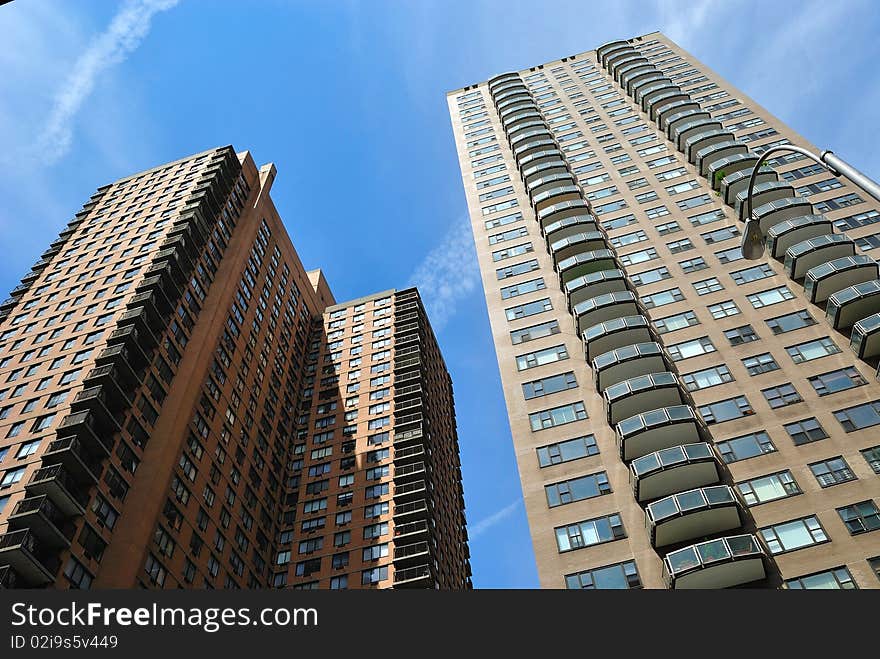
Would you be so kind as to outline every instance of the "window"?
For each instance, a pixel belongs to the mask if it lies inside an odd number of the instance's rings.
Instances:
[[[659,235],[663,236],[680,231],[681,228],[677,221],[672,221],[657,225],[656,228]]]
[[[736,485],[745,502],[749,507],[800,494],[801,490],[789,470],[784,471],[745,481]]]
[[[693,286],[696,290],[697,294],[701,296],[724,290],[724,287],[715,276],[707,279],[695,282],[693,282]]]
[[[697,257],[679,262],[679,264],[684,272],[688,274],[707,268],[709,266],[702,257]]]
[[[647,309],[666,305],[679,301],[684,300],[684,296],[680,289],[677,287],[662,291],[649,295],[643,296],[641,300]]]
[[[716,445],[724,462],[729,464],[777,451],[768,434],[764,431],[757,432],[717,442]]]
[[[836,345],[832,339],[827,337],[815,340],[787,347],[786,350],[795,363],[801,363],[841,352],[840,348]]]
[[[872,500],[867,500],[837,509],[837,511],[851,535],[856,535],[880,529],[880,510]]]
[[[707,424],[711,424],[722,423],[731,420],[754,414],[753,409],[745,396],[738,396],[736,397],[700,406],[698,409],[702,417]]]
[[[509,266],[496,270],[497,279],[501,280],[533,271],[539,268],[539,264],[535,259],[521,263]]]
[[[654,320],[653,319],[652,323],[659,334],[663,334],[699,324],[700,322],[693,311],[688,311]]]
[[[775,335],[785,333],[816,324],[815,319],[805,310],[772,318],[765,321]]]
[[[513,331],[510,333],[512,342],[515,345],[549,336],[560,332],[558,321],[554,320]]]
[[[765,389],[761,391],[771,408],[775,409],[804,401],[792,384],[788,383]]]
[[[794,294],[785,285],[775,288],[748,295],[747,298],[754,308],[757,309],[776,304],[788,300],[794,299]]]
[[[518,245],[492,252],[493,261],[497,262],[525,254],[534,251],[533,245],[530,243],[525,243]]]
[[[611,489],[605,472],[597,472],[599,473],[579,477],[544,486],[549,507],[554,507],[611,493]]]
[[[565,344],[552,347],[521,355],[516,357],[517,367],[520,371],[559,361],[566,360],[569,358]]]
[[[566,589],[637,589],[642,587],[635,562],[630,560],[625,562],[567,575],[565,575]]]
[[[857,587],[852,576],[846,567],[842,566],[830,570],[785,581],[785,587],[789,589],[815,589],[819,590],[828,589],[856,589]]]
[[[870,448],[861,450],[860,453],[874,472],[880,475],[880,445]]]
[[[508,308],[505,311],[507,319],[511,321],[545,312],[552,309],[552,305],[549,298],[539,300]]]
[[[693,208],[710,203],[711,200],[708,194],[703,194],[676,202],[678,207],[682,211],[686,211]]]
[[[724,335],[729,341],[732,346],[735,346],[759,340],[759,338],[750,324],[723,331]]]
[[[727,317],[737,315],[742,312],[740,310],[733,300],[729,300],[720,302],[707,307],[713,318],[717,320]]]
[[[0,489],[10,487],[21,480],[25,472],[26,467],[20,467],[18,468],[10,469],[4,472],[2,479],[0,479]]]
[[[388,566],[382,566],[362,571],[362,585],[371,585],[388,579]]]
[[[742,359],[743,364],[750,376],[754,376],[773,371],[778,370],[779,366],[769,352]]]
[[[866,385],[868,381],[852,366],[809,377],[808,380],[819,396],[824,396],[832,394],[861,386]]]
[[[681,379],[685,384],[689,391],[696,391],[725,383],[735,381],[726,365],[719,365],[714,367],[682,375]]]
[[[688,238],[684,238],[679,240],[673,241],[666,244],[671,253],[675,254],[694,249],[693,243]]]
[[[536,450],[540,467],[545,467],[575,460],[598,454],[599,452],[593,434],[540,447]]]
[[[715,352],[716,348],[708,336],[698,338],[667,346],[667,352],[674,361],[679,361],[700,355]]]
[[[808,465],[819,483],[820,487],[824,488],[851,481],[856,479],[856,477],[846,462],[840,455],[826,460]]]
[[[616,249],[627,245],[648,240],[647,234],[642,229],[634,232],[625,234],[610,239],[610,242]]]
[[[570,404],[530,414],[529,418],[532,431],[538,431],[570,423],[588,418],[584,404],[581,401]]]
[[[695,180],[688,181],[665,187],[666,194],[672,196],[700,188],[699,187],[699,183]]]
[[[40,440],[32,440],[21,444],[16,454],[16,459],[22,459],[34,454],[39,449]]]
[[[640,286],[671,278],[671,274],[666,266],[661,266],[661,267],[634,274],[630,276],[631,281],[637,286]]]
[[[620,517],[618,513],[598,518],[583,521],[561,527],[557,527],[555,531],[558,549],[560,553],[615,540],[627,537]]]
[[[687,217],[693,226],[701,226],[719,221],[724,220],[725,216],[723,210],[713,210]]]
[[[727,248],[728,249],[715,252],[715,255],[718,259],[720,263],[725,264],[733,262],[742,259],[743,257],[740,247]]]
[[[833,412],[834,416],[842,426],[846,432],[852,432],[874,426],[880,424],[880,401],[874,401]]]
[[[658,258],[658,254],[655,248],[652,247],[647,249],[619,256],[621,264],[625,266],[630,266],[649,261]]]
[[[656,207],[645,209],[645,214],[647,218],[653,220],[670,214],[670,212],[665,205],[661,205]]]
[[[546,288],[543,277],[501,288],[501,293],[502,299],[507,299],[544,289]]]
[[[759,529],[759,532],[771,554],[776,554],[796,550],[801,548],[826,542],[828,538],[815,515],[804,518]]]

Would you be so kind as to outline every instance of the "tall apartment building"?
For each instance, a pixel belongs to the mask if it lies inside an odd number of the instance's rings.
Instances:
[[[653,33],[487,80],[447,94],[541,584],[548,588],[717,588],[721,587],[880,588],[880,454],[880,386],[875,373],[880,352],[880,277],[871,251],[880,245],[880,209],[861,191],[797,154],[773,157],[757,176],[754,210],[769,238],[767,261],[743,261],[740,246],[747,182],[760,154],[776,144],[812,145],[662,34]]]
[[[388,291],[338,305],[320,271],[305,272],[271,199],[274,165],[257,168],[251,156],[225,146],[101,186],[0,307],[0,586],[22,588],[252,588],[471,587],[451,382],[417,290]]]

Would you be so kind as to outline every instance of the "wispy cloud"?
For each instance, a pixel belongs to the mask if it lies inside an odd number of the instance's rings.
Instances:
[[[454,223],[440,244],[430,251],[409,279],[410,285],[417,286],[430,314],[431,324],[435,330],[442,329],[452,316],[456,313],[458,306],[476,287],[479,275],[473,239],[469,222],[466,215]]]
[[[518,498],[503,508],[473,524],[468,524],[468,534],[470,539],[473,540],[486,532],[492,527],[511,515],[521,506],[523,500]]]
[[[71,72],[56,93],[53,106],[44,127],[36,141],[33,159],[49,164],[59,161],[70,149],[73,139],[73,126],[76,115],[92,91],[102,72],[124,61],[127,56],[138,47],[150,30],[152,19],[156,13],[168,10],[178,4],[179,0],[128,0],[113,18],[106,30],[94,38],[83,53],[74,62]]]

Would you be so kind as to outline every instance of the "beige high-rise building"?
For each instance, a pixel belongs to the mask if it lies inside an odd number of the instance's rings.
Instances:
[[[477,83],[447,94],[541,584],[547,588],[717,588],[721,587],[878,588],[880,580],[880,385],[876,374],[880,343],[880,281],[873,250],[880,246],[880,211],[864,192],[798,154],[779,154],[758,174],[753,206],[768,237],[766,260],[744,261],[740,248],[747,183],[760,154],[775,145],[812,145],[661,33],[652,33]]]

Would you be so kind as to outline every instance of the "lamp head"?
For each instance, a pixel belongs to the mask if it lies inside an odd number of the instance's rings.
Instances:
[[[758,260],[762,258],[764,254],[765,237],[761,230],[759,221],[753,219],[749,219],[746,224],[742,238],[741,249],[744,258],[748,260]]]

